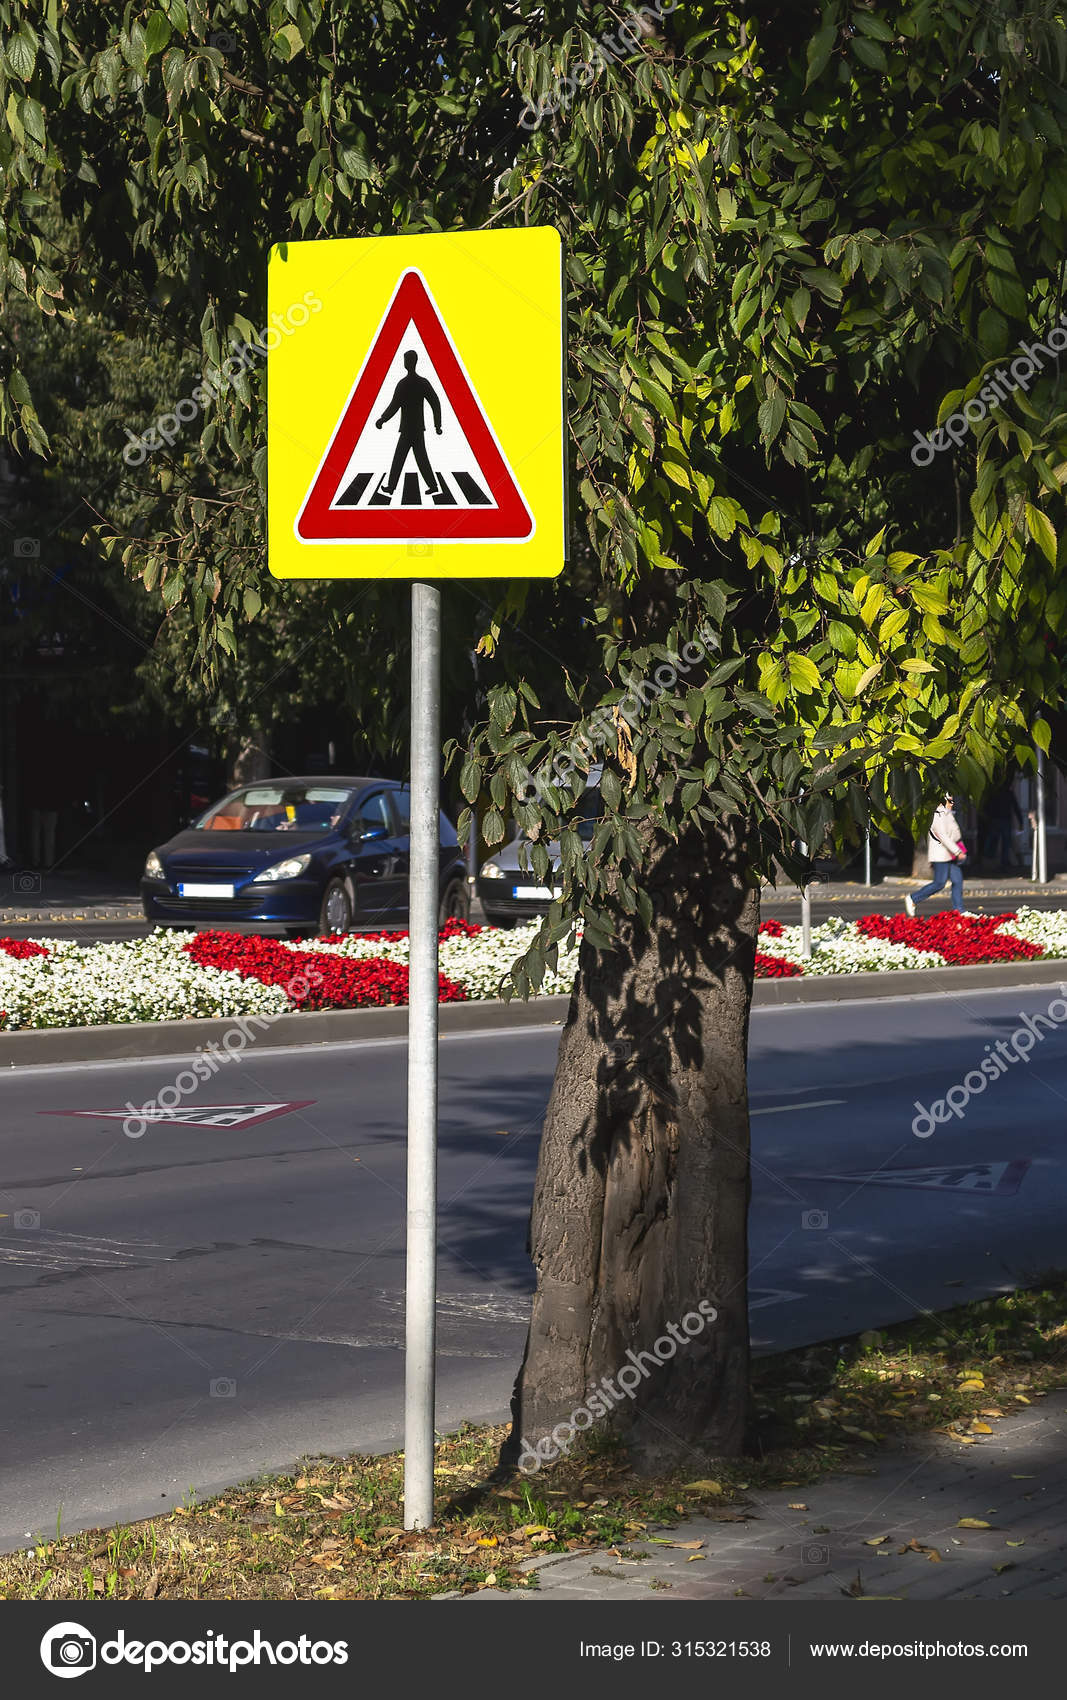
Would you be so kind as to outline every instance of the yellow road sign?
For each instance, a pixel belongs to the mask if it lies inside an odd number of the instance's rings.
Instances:
[[[295,241],[275,245],[268,260],[268,309],[277,344],[268,348],[268,531],[270,571],[279,578],[553,577],[562,569],[565,551],[561,243],[554,228],[535,228],[374,238]]]

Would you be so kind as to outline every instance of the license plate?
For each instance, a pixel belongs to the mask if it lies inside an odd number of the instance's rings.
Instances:
[[[201,898],[232,899],[235,894],[235,888],[233,884],[212,884],[180,883],[178,887],[179,895],[184,898]]]
[[[520,885],[513,888],[513,895],[516,899],[549,900],[559,896],[562,888],[548,888],[544,886],[528,885]]]

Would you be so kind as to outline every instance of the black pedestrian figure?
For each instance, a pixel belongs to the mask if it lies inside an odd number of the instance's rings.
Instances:
[[[387,483],[381,486],[381,493],[388,496],[394,493],[409,452],[414,454],[416,464],[423,478],[427,495],[433,495],[438,490],[438,478],[430,466],[425,443],[426,426],[424,410],[427,403],[432,413],[437,435],[442,434],[440,401],[432,385],[416,372],[417,352],[409,351],[403,356],[407,375],[398,381],[389,407],[374,423],[379,430],[395,413],[400,412],[400,432]]]

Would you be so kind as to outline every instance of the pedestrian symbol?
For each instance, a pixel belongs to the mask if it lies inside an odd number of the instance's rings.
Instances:
[[[322,308],[272,353],[269,371],[269,538],[271,570],[278,576],[552,576],[564,559],[562,343],[562,304],[559,235],[547,228],[287,243],[271,251],[270,300],[280,306],[312,285]],[[413,565],[411,556],[435,556],[433,567]]]
[[[438,480],[430,468],[426,453],[424,412],[427,405],[431,409],[437,434],[442,434],[440,401],[435,390],[425,379],[416,375],[418,355],[414,350],[403,354],[407,376],[398,382],[390,406],[374,423],[379,430],[399,411],[400,415],[400,437],[391,465],[387,485],[381,485],[381,494],[390,497],[394,494],[409,451],[413,452],[418,468],[426,482],[426,494],[433,495],[439,491]]]
[[[413,268],[404,273],[376,334],[297,521],[295,534],[305,542],[341,540],[365,544],[394,539],[447,542],[477,540],[505,543],[529,539],[535,524],[421,274]]]

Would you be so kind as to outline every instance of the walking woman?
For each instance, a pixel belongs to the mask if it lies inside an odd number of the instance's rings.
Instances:
[[[954,799],[951,794],[946,794],[936,810],[929,829],[927,851],[933,874],[932,880],[912,895],[904,895],[904,907],[909,916],[915,916],[915,905],[943,889],[947,879],[951,882],[952,908],[958,912],[962,911],[963,874],[962,864],[967,854],[953,810]]]

